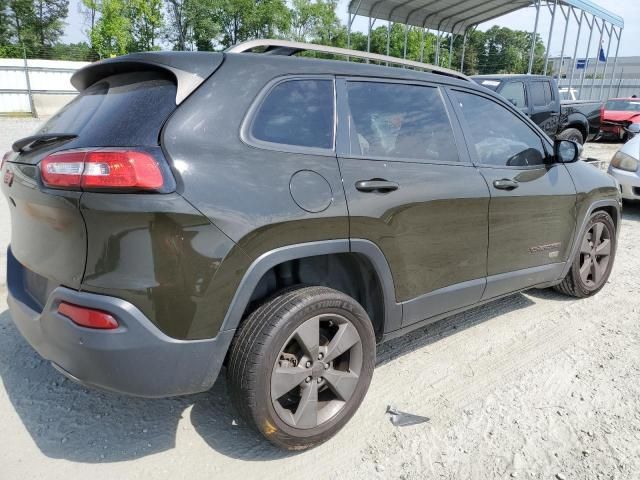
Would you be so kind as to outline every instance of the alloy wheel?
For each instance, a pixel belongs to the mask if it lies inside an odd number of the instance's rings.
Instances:
[[[300,325],[286,341],[278,356],[271,374],[271,398],[274,409],[280,419],[291,427],[302,429],[314,428],[330,420],[342,410],[352,397],[358,384],[363,362],[363,351],[361,338],[355,326],[345,317],[337,314],[316,315]]]
[[[602,222],[597,222],[592,225],[583,238],[580,250],[580,277],[585,286],[589,288],[596,288],[600,286],[604,279],[609,265],[611,253],[611,233],[607,225]]]

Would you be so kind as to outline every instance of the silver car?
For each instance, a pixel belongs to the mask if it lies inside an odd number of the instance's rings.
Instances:
[[[608,173],[614,177],[619,183],[623,198],[627,200],[640,200],[640,134],[636,136],[623,145],[614,156],[608,169]]]

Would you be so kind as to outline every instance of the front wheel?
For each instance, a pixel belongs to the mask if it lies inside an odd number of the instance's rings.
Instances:
[[[577,129],[573,128],[567,128],[557,135],[558,140],[570,140],[582,145],[584,144],[585,140],[581,131]]]
[[[554,287],[558,291],[567,295],[582,298],[590,296],[598,292],[604,285],[608,279],[613,265],[616,245],[616,232],[614,223],[610,215],[603,211],[598,211],[592,215],[581,238],[578,251],[573,261],[570,271],[560,284]]]
[[[231,349],[227,374],[230,395],[241,416],[269,440],[279,446],[291,450],[302,450],[322,443],[339,431],[353,415],[364,398],[372,377],[375,361],[375,337],[370,319],[358,302],[343,293],[324,287],[302,287],[286,291],[266,302],[249,315],[238,330]]]

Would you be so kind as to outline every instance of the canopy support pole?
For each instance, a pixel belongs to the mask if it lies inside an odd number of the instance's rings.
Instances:
[[[455,36],[452,32],[449,38],[449,55],[448,68],[451,68],[452,66],[453,48],[453,44],[455,40]]]
[[[608,64],[610,50],[613,33],[615,28],[613,24],[610,25],[610,30],[607,31],[608,35],[608,44],[606,53],[605,62],[603,73],[603,76],[600,88],[599,99],[602,99],[604,88],[604,84],[606,80],[606,76]]]
[[[354,13],[353,14],[349,13],[348,23],[347,34],[347,48],[350,48],[351,42],[351,30],[353,22],[355,19],[359,10],[362,0],[359,0]]]
[[[369,16],[368,21],[367,44],[367,50],[368,54],[370,52],[371,42],[371,35],[373,24],[375,23],[375,19]],[[367,63],[369,63],[368,60]]]
[[[391,22],[389,19],[387,29],[386,52],[386,55],[389,56],[390,54],[390,44],[391,26]],[[387,65],[388,67],[388,62]]]
[[[532,36],[531,48],[529,57],[528,74],[532,73],[534,59],[535,53],[535,47],[537,36],[539,18],[540,10],[540,0],[535,1],[536,7],[536,13],[534,26],[534,30]]]
[[[586,74],[588,68],[589,54],[590,46],[592,39],[594,23],[595,23],[595,18],[593,15],[590,23],[587,19],[587,21],[590,31],[586,49],[585,60],[585,65],[581,77],[580,87],[578,93],[578,99],[582,99],[583,90],[584,82]]]
[[[406,59],[407,55],[407,49],[408,37],[409,25],[407,24],[405,24],[404,40],[403,53],[403,58]]]
[[[561,6],[561,12],[565,18],[565,27],[562,44],[560,58],[560,62],[558,76],[559,81],[562,77],[562,67],[564,63],[564,54],[566,43],[567,34],[570,20],[570,15],[572,12],[573,7],[567,8],[566,14],[564,10]]]
[[[466,44],[468,32],[466,29],[463,38],[462,51],[460,67],[460,72],[463,73],[464,67],[464,62],[466,50]]]
[[[545,55],[544,69],[543,74],[546,75],[547,73],[548,62],[549,58],[549,54],[554,26],[555,22],[555,17],[557,6],[558,0],[556,0],[553,6],[552,13],[550,28]]]
[[[578,46],[581,34],[583,20],[584,18],[584,11],[581,10],[576,42],[573,54],[572,59],[571,73],[568,88],[568,94],[567,98],[570,99],[572,85],[573,85],[574,74],[577,61],[577,54]],[[577,17],[574,10],[574,15],[577,21]]]
[[[613,82],[615,77],[615,73],[617,64],[619,50],[621,37],[622,33],[622,30],[623,29],[619,28],[617,34],[614,28],[614,33],[616,33],[617,40],[617,43],[615,56],[611,80],[607,94],[607,98],[610,98],[611,90],[613,86]]]
[[[420,62],[423,62],[424,53],[425,39],[425,29],[421,27],[420,51]]]
[[[606,24],[603,19],[601,28],[596,21],[596,25],[599,29],[600,33],[600,38],[597,44],[597,48],[595,58],[596,62],[595,64],[593,76],[590,89],[589,100],[591,100],[594,92],[594,89],[597,77],[597,73],[599,65],[600,59],[600,50],[602,47],[602,42]]]

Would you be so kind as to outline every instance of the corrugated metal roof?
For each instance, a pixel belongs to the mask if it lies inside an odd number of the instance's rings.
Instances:
[[[351,0],[349,6],[349,13],[410,25],[448,32],[461,33],[467,28],[496,18],[520,9],[531,6],[535,3],[530,0],[513,0],[509,1],[501,0]],[[561,0],[559,3],[583,10],[609,22],[616,26],[623,28],[624,20],[619,16],[610,12],[589,0]]]

